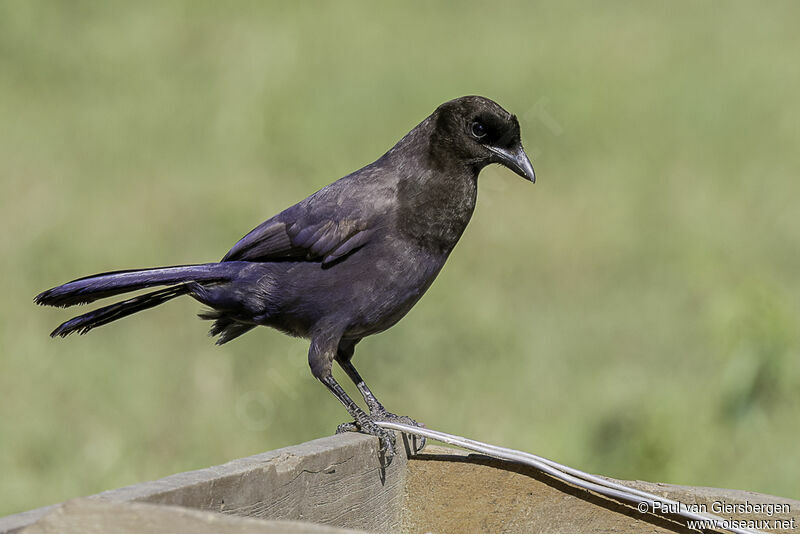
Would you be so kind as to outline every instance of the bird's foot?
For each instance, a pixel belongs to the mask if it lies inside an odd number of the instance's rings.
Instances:
[[[380,427],[370,418],[363,419],[341,424],[337,428],[336,434],[355,431],[378,437],[380,442],[380,452],[383,457],[383,467],[389,467],[396,452],[395,447],[396,439],[394,431],[388,430]]]
[[[383,421],[408,425],[423,428],[426,426],[407,416],[400,416],[390,412],[381,406],[379,408],[371,412],[371,416],[377,421]],[[425,446],[427,439],[421,436],[411,435],[412,440],[411,445],[414,454],[420,453]]]

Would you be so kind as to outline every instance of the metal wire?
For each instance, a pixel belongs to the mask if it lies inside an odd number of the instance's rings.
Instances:
[[[720,517],[712,514],[694,512],[682,503],[605,479],[533,454],[497,446],[429,429],[397,423],[376,421],[376,424],[384,428],[395,430],[411,435],[424,437],[497,458],[530,466],[555,478],[577,487],[609,497],[633,503],[642,511],[642,503],[647,507],[644,512],[661,517],[654,510],[663,509],[676,510],[676,514],[688,519],[713,524],[715,529],[739,534],[764,534],[762,531],[725,526],[729,522]]]

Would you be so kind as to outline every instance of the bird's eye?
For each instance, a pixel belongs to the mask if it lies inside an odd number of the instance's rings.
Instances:
[[[471,132],[473,136],[477,139],[483,138],[486,134],[486,130],[483,124],[478,121],[473,121],[471,127]]]

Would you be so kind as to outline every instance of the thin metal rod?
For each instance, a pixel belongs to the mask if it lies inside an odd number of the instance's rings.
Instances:
[[[641,512],[659,516],[654,510],[666,508],[685,518],[707,523],[717,529],[739,534],[765,534],[761,531],[729,526],[729,522],[716,515],[691,511],[685,504],[644,491],[626,486],[580,470],[572,468],[533,454],[497,446],[425,428],[390,422],[376,421],[376,425],[408,434],[420,436],[488,455],[497,458],[530,466],[555,478],[580,488],[613,498],[635,503]]]

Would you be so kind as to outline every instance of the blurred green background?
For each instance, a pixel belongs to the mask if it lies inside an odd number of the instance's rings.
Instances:
[[[0,515],[330,435],[347,414],[306,368],[306,343],[263,328],[219,349],[205,336],[209,324],[193,317],[201,306],[187,298],[80,337],[53,341],[46,334],[73,311],[36,308],[32,296],[58,283],[104,270],[213,261],[256,224],[328,183],[378,157],[441,102],[465,94],[486,94],[517,115],[540,181],[534,187],[499,166],[483,171],[476,215],[448,265],[421,303],[397,327],[360,344],[355,363],[386,406],[435,428],[533,452],[604,475],[695,485],[740,488],[800,498],[798,436],[800,405],[800,179],[800,35],[797,3],[503,3],[416,4],[211,2],[46,2],[21,0],[0,2],[0,351]]]

